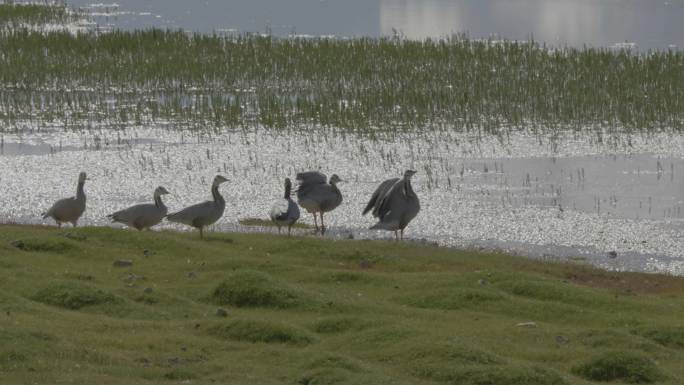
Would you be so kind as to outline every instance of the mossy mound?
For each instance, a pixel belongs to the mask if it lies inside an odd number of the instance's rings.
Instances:
[[[343,333],[349,331],[357,331],[365,329],[372,326],[370,322],[360,319],[351,317],[335,317],[333,318],[328,318],[317,321],[316,323],[312,325],[311,329],[317,333],[326,334],[332,334]]]
[[[501,294],[488,290],[469,289],[453,288],[455,289],[444,290],[425,296],[422,295],[403,298],[401,302],[414,307],[430,309],[434,309],[453,310],[476,306],[485,303],[502,300],[504,298]]]
[[[503,366],[465,367],[453,365],[453,367],[429,366],[425,367],[422,371],[416,373],[421,377],[448,384],[469,385],[566,385],[569,384],[561,377],[557,374],[544,369],[533,367],[529,368],[525,367]]]
[[[249,320],[236,320],[226,324],[215,326],[209,329],[209,334],[220,338],[241,341],[245,341],[255,343],[272,343],[298,345],[305,345],[314,342],[314,338],[307,333],[294,327],[267,321]]]
[[[121,301],[117,297],[100,289],[97,289],[86,285],[73,282],[59,282],[50,284],[37,292],[31,298],[32,300],[59,307],[73,310],[77,310],[86,307],[107,304],[113,304]]]
[[[607,352],[589,359],[587,362],[573,368],[572,372],[588,380],[597,381],[620,381],[630,383],[652,383],[660,380],[665,377],[662,372],[650,358],[635,353],[615,351],[617,352]]]
[[[257,271],[245,270],[238,271],[230,275],[213,290],[210,296],[210,301],[219,305],[229,305],[237,307],[261,307],[284,308],[294,306],[302,302],[301,296],[294,290],[265,273]]]
[[[72,251],[77,248],[74,244],[65,240],[57,239],[29,238],[24,239],[20,239],[10,242],[11,245],[20,250],[28,252],[35,252],[56,253],[60,254]]]

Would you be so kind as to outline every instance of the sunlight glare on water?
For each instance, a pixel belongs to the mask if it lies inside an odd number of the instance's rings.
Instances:
[[[103,130],[87,133],[42,130],[41,143],[55,148],[61,143],[62,151],[2,155],[0,182],[4,187],[0,212],[1,220],[50,224],[39,216],[57,198],[74,195],[77,173],[84,169],[92,178],[86,186],[89,207],[81,223],[85,225],[106,225],[106,214],[136,203],[151,201],[152,190],[162,184],[173,194],[166,199],[171,211],[210,198],[209,185],[215,173],[224,174],[232,181],[221,188],[228,203],[225,214],[214,229],[243,230],[237,223],[242,218],[266,218],[271,203],[282,194],[282,180],[304,170],[320,170],[329,175],[335,172],[348,182],[341,185],[345,203],[326,217],[333,237],[390,237],[389,233],[369,231],[374,219],[360,216],[361,210],[379,182],[389,177],[399,176],[406,167],[418,170],[413,184],[421,200],[422,211],[406,231],[410,239],[458,247],[491,248],[545,258],[582,258],[607,268],[669,272],[684,275],[682,230],[684,226],[684,138],[667,134],[633,135],[630,146],[617,151],[588,140],[573,142],[568,138],[561,139],[569,144],[559,149],[548,141],[539,142],[539,137],[523,133],[515,134],[504,146],[494,137],[473,140],[469,135],[445,132],[400,134],[391,139],[370,141],[351,136],[341,137],[325,130],[307,132],[231,131],[209,134],[175,131],[162,127],[131,127],[124,131]],[[5,146],[19,141],[19,137],[3,136]],[[605,258],[608,251],[617,251],[619,259]],[[304,214],[301,221],[313,223],[311,216]]]

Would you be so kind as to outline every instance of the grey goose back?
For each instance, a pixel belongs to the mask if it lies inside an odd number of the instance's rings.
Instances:
[[[370,229],[381,229],[395,232],[395,238],[399,241],[399,234],[396,232],[400,231],[402,241],[404,229],[417,214],[420,210],[420,203],[418,198],[411,185],[411,178],[416,172],[412,170],[406,170],[402,179],[397,178],[389,179],[380,184],[372,196],[364,210],[363,215],[372,210],[372,215],[380,220]]]
[[[68,198],[61,199],[55,202],[46,212],[42,214],[42,218],[45,219],[49,217],[54,219],[60,228],[61,224],[69,222],[75,227],[77,226],[77,222],[84,212],[86,208],[86,197],[84,191],[84,184],[87,179],[85,171],[79,174],[78,180],[76,196]]]
[[[285,189],[283,198],[276,201],[270,211],[270,219],[277,225],[279,234],[280,234],[282,226],[288,226],[288,236],[291,236],[291,229],[294,224],[300,217],[300,211],[298,206],[291,198],[291,192],[292,184],[289,178],[286,178],[284,186]]]
[[[316,231],[319,230],[316,213],[319,213],[321,221],[320,233],[324,234],[326,229],[323,217],[323,213],[331,211],[338,207],[342,201],[342,195],[336,184],[342,181],[336,174],[332,175],[326,184],[326,176],[319,172],[311,171],[296,174],[296,178],[299,182],[299,187],[297,191],[298,204],[309,212],[313,214]]]
[[[155,189],[153,196],[155,202],[151,204],[138,204],[116,212],[107,216],[113,221],[124,224],[140,231],[154,226],[160,223],[167,214],[168,210],[162,200],[161,196],[169,193],[164,187],[160,186]]]
[[[224,177],[218,174],[214,179],[212,184],[211,191],[213,197],[213,201],[207,201],[187,207],[175,213],[167,215],[167,219],[172,222],[184,224],[199,229],[201,238],[203,238],[203,228],[216,222],[223,214],[225,207],[225,201],[219,192],[219,188],[220,184],[229,181]]]

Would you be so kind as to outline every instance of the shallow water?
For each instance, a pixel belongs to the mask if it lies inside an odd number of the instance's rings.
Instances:
[[[97,3],[86,0],[72,0],[69,4],[86,9],[96,16],[95,21],[104,29],[118,28],[129,29],[159,27],[211,33],[254,32],[270,32],[280,36],[294,34],[309,35],[364,36],[390,36],[396,31],[410,38],[441,37],[456,33],[467,32],[474,38],[504,37],[508,39],[527,40],[532,37],[538,41],[559,45],[607,47],[619,45],[636,46],[643,49],[665,49],[684,46],[684,2],[673,0],[644,1],[640,0],[603,1],[585,0],[309,0],[257,0],[253,1],[225,0],[206,0],[201,2],[182,0],[121,0],[109,4]]]
[[[121,132],[107,129],[78,132],[43,127],[39,134],[3,137],[4,146],[15,150],[0,157],[0,182],[4,186],[0,201],[0,220],[27,223],[51,223],[39,216],[56,199],[74,194],[78,171],[85,170],[92,179],[86,186],[89,206],[81,224],[107,225],[106,214],[135,203],[150,201],[153,189],[161,184],[172,192],[166,202],[172,211],[209,198],[209,183],[217,172],[232,180],[221,189],[229,204],[216,229],[247,231],[236,223],[243,217],[266,218],[271,203],[281,195],[282,179],[303,170],[318,169],[330,175],[335,172],[348,182],[340,186],[345,198],[342,206],[325,216],[332,237],[391,238],[391,233],[366,230],[375,221],[359,214],[379,181],[400,175],[406,167],[418,170],[413,184],[421,200],[422,210],[405,233],[412,240],[456,247],[502,250],[540,258],[585,261],[611,269],[684,273],[684,136],[669,134],[629,135],[629,146],[616,147],[573,136],[549,139],[523,132],[512,135],[509,142],[501,143],[498,139],[445,132],[409,133],[374,141],[318,129],[309,132],[241,131],[226,130],[214,134],[170,130],[165,127],[131,127]],[[69,150],[37,153],[34,147],[18,143],[35,143]],[[311,215],[303,215],[302,222],[313,223]],[[608,258],[610,251],[616,251],[618,258]]]

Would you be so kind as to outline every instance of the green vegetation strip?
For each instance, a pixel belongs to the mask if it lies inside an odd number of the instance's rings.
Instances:
[[[0,28],[7,28],[20,27],[32,25],[57,24],[61,24],[76,20],[76,13],[68,11],[64,6],[33,3],[14,3],[11,1],[7,1],[0,5]]]
[[[322,125],[363,133],[419,128],[433,130],[445,129],[502,135],[522,127],[542,130],[681,131],[684,126],[684,52],[675,50],[640,53],[621,50],[561,47],[552,49],[534,42],[480,41],[458,36],[442,40],[411,41],[399,38],[280,38],[256,35],[220,36],[151,29],[142,31],[115,31],[107,34],[58,32],[38,33],[25,30],[3,31],[0,37],[0,118],[9,124],[25,118],[62,122],[68,127],[84,128],[97,123],[116,125],[148,123],[160,119],[196,129],[261,126],[289,129]]]
[[[684,348],[681,321],[684,317],[684,279],[669,276],[607,272],[576,264],[557,264],[508,256],[381,241],[332,241],[306,237],[283,237],[267,234],[207,234],[205,241],[193,233],[127,231],[109,228],[79,228],[67,231],[46,227],[0,225],[0,371],[4,383],[57,383],[92,384],[94,379],[107,384],[153,384],[170,382],[264,384],[348,384],[583,385],[607,382],[677,385],[684,376]],[[117,267],[113,262],[122,259],[133,261],[131,266]]]

